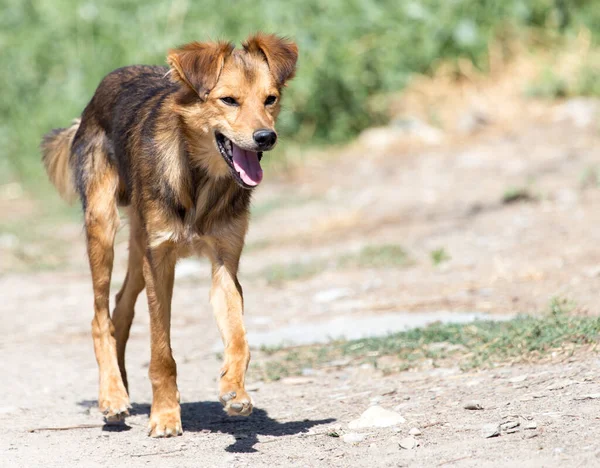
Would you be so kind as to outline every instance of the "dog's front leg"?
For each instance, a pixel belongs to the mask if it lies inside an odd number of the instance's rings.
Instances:
[[[212,273],[212,285],[210,297],[217,323],[224,345],[224,360],[220,375],[220,399],[229,415],[246,416],[252,412],[252,402],[245,390],[245,375],[250,359],[250,354],[243,322],[243,300],[242,289],[237,279],[237,262],[227,262],[217,258],[213,260]]]
[[[182,434],[182,428],[180,412],[179,397],[176,380],[176,364],[171,352],[170,333],[171,305],[176,257],[176,250],[169,242],[154,248],[148,248],[144,259],[143,272],[147,292],[150,316],[151,340],[151,358],[149,370],[149,376],[152,384],[153,398],[149,426],[149,435],[156,437],[167,437]]]

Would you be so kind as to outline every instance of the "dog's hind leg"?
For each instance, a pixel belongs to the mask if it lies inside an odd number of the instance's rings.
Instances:
[[[115,330],[109,314],[109,295],[114,253],[114,240],[119,221],[117,206],[118,175],[116,169],[108,163],[102,151],[98,149],[92,149],[87,160],[92,167],[88,167],[88,176],[84,190],[85,225],[87,237],[87,247],[92,278],[94,297],[94,317],[92,321],[92,331],[95,353],[99,368],[99,407],[109,421],[120,419],[128,413],[129,399],[119,369],[116,349]]]
[[[131,326],[134,316],[134,309],[137,298],[145,286],[142,267],[143,267],[144,246],[143,233],[140,224],[139,216],[132,210],[130,214],[130,234],[128,268],[124,283],[116,298],[116,305],[114,310],[112,319],[114,324],[118,363],[123,381],[124,385],[128,390],[128,384],[125,363],[125,350]]]

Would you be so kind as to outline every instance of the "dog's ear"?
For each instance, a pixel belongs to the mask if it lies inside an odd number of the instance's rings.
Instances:
[[[286,81],[294,77],[296,69],[296,65],[298,57],[298,48],[296,44],[284,38],[273,35],[258,33],[248,38],[243,44],[244,49],[248,52],[254,54],[261,54],[265,57],[269,67],[279,87],[284,86]]]
[[[167,57],[167,62],[171,68],[170,73],[172,80],[183,83],[192,89],[199,95],[201,99],[205,99],[206,95],[211,91],[216,84],[223,67],[226,58],[230,55],[234,48],[233,44],[226,42],[205,43],[193,42],[174,49],[170,50]]]

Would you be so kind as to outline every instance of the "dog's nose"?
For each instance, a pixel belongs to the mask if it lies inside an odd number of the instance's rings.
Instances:
[[[265,129],[260,129],[255,131],[253,135],[253,139],[261,150],[266,150],[271,149],[274,145],[277,139],[277,135],[274,131]]]

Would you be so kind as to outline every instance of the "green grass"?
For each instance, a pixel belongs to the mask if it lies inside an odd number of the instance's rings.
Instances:
[[[254,368],[255,372],[268,380],[301,373],[302,369],[322,367],[335,360],[346,359],[349,364],[372,363],[377,366],[379,357],[388,356],[396,357],[396,365],[387,371],[403,370],[418,366],[425,359],[433,359],[434,365],[446,362],[466,370],[479,367],[491,367],[507,361],[519,361],[547,357],[552,351],[564,348],[571,350],[579,346],[596,345],[600,339],[600,317],[570,316],[571,303],[556,298],[551,301],[548,313],[540,316],[522,316],[506,321],[485,320],[466,324],[434,324],[427,327],[393,334],[385,337],[333,342],[327,345],[305,346],[288,349],[276,348],[262,350],[266,356],[263,364]]]
[[[344,267],[376,268],[391,267],[401,267],[406,266],[410,263],[408,255],[402,247],[392,244],[386,244],[382,245],[368,245],[364,247],[357,253],[344,256],[338,260],[338,267]]]
[[[434,250],[430,252],[430,256],[434,266],[437,266],[446,261],[450,260],[451,258],[447,252],[443,247]]]
[[[387,119],[387,93],[401,90],[415,73],[430,73],[442,61],[469,60],[485,71],[490,41],[509,40],[533,29],[541,33],[536,36],[560,37],[575,32],[583,25],[593,32],[595,42],[600,28],[600,11],[595,0],[560,1],[550,0],[417,0],[406,2],[391,0],[292,0],[285,2],[270,0],[238,0],[233,9],[216,0],[197,2],[182,0],[102,0],[70,1],[1,0],[0,45],[2,52],[0,75],[0,184],[13,180],[27,181],[29,190],[44,196],[48,188],[39,160],[38,145],[42,135],[52,128],[66,125],[83,110],[103,75],[118,67],[138,63],[164,64],[167,49],[187,41],[221,37],[238,41],[258,29],[290,36],[299,43],[300,57],[297,77],[287,90],[279,128],[286,147],[293,142],[328,143],[343,142],[368,126],[379,124]],[[596,90],[598,81],[593,73],[581,80]]]
[[[364,268],[398,268],[408,266],[411,262],[406,252],[400,246],[392,244],[385,244],[381,245],[367,245],[357,252],[343,255],[338,258],[328,259],[318,259],[306,262],[300,262],[284,263],[271,265],[264,269],[261,274],[270,283],[275,284],[287,281],[306,279],[317,275],[329,269]]]
[[[510,187],[506,189],[502,196],[502,204],[509,204],[519,202],[524,202],[535,201],[536,197],[531,194],[529,188],[525,187]]]

